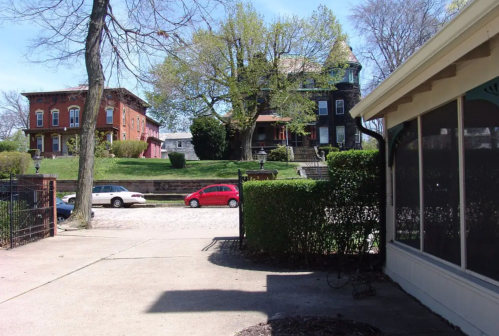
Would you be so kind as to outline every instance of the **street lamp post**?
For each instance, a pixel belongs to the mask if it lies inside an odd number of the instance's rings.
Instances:
[[[257,157],[260,163],[260,170],[264,170],[264,163],[266,162],[267,154],[262,147],[260,151],[257,153]]]
[[[37,151],[34,157],[33,156],[35,171],[36,169],[36,173],[37,175],[40,168],[41,160],[42,158],[38,155],[38,151]]]

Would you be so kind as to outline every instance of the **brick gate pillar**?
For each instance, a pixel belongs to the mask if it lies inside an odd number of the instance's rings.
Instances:
[[[43,224],[50,236],[55,236],[57,233],[57,215],[56,202],[57,180],[57,175],[51,174],[34,174],[30,175],[18,175],[18,188],[20,187],[24,189],[32,189],[36,194],[36,206],[40,211],[39,215],[41,215]],[[45,211],[43,210],[51,207],[50,212]]]

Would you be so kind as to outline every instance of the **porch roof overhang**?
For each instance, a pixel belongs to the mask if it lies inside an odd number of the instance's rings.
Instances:
[[[256,122],[287,122],[291,121],[291,118],[287,117],[279,117],[272,115],[260,115],[259,117],[258,115]]]
[[[350,112],[352,117],[362,117],[366,120],[376,119],[391,113],[395,113],[404,107],[400,105],[411,103],[415,95],[431,91],[434,82],[455,77],[459,67],[473,60],[490,56],[492,47],[490,40],[499,33],[499,0],[475,0],[469,4],[451,21],[447,24],[433,37],[398,68],[373,91],[353,108]]]

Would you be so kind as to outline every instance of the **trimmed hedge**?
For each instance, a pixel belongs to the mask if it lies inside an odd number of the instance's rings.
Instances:
[[[248,246],[256,251],[272,253],[278,255],[290,254],[317,255],[327,255],[333,253],[365,253],[376,244],[379,231],[379,192],[377,176],[378,171],[377,162],[378,153],[373,151],[348,151],[350,152],[333,153],[328,156],[332,182],[324,181],[301,180],[251,181],[244,183],[244,222]]]
[[[115,156],[121,158],[139,158],[142,152],[146,150],[148,146],[147,142],[142,141],[138,140],[124,140],[122,141],[114,141],[112,144],[112,151]]]
[[[319,153],[320,155],[320,151],[324,151],[326,157],[329,153],[334,152],[339,152],[339,148],[335,147],[331,146],[333,145],[329,145],[327,146],[323,146],[319,147]]]
[[[286,162],[286,155],[288,155],[288,162],[290,159],[290,150],[286,151],[286,146],[277,145],[279,146],[275,149],[271,150],[268,156],[268,161],[279,161]]]
[[[176,152],[172,152],[168,154],[168,156],[173,167],[176,168],[185,168],[186,161],[185,158],[185,154],[183,153]]]
[[[31,156],[27,153],[13,152],[0,152],[0,178],[5,178],[9,177],[11,173],[14,174],[25,174],[27,171],[29,166],[32,162]]]
[[[15,141],[0,141],[0,152],[13,152],[18,151],[19,145],[19,143]]]

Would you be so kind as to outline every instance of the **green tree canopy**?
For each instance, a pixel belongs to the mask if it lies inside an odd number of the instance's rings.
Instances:
[[[296,132],[303,132],[306,124],[315,120],[316,102],[312,100],[311,92],[333,90],[335,79],[330,76],[329,68],[343,68],[346,58],[345,37],[337,20],[331,11],[322,5],[308,17],[280,16],[268,24],[251,4],[239,4],[227,11],[225,18],[210,29],[199,29],[177,46],[174,56],[167,56],[163,63],[152,69],[154,88],[147,96],[153,107],[152,111],[158,119],[174,123],[179,116],[212,116],[222,121],[230,120],[230,124],[239,130],[242,139],[243,159],[251,159],[251,139],[258,116],[265,110],[270,110],[277,116],[291,118],[288,128]],[[303,90],[304,86],[311,83],[312,90]],[[339,78],[343,75],[341,71],[334,74]]]
[[[226,148],[226,128],[220,121],[213,117],[199,117],[194,119],[190,129],[192,136],[192,142],[195,152],[199,159],[204,160],[211,160],[222,159]]]

